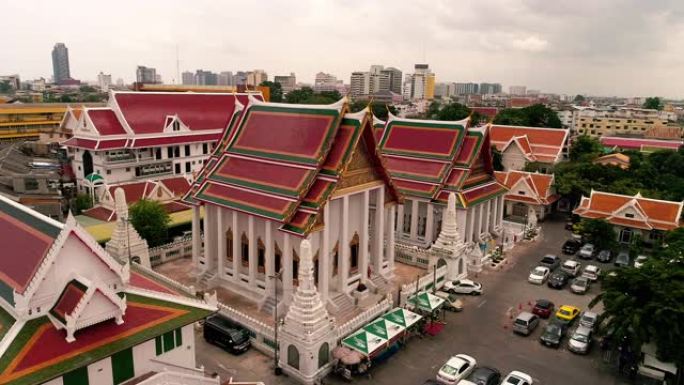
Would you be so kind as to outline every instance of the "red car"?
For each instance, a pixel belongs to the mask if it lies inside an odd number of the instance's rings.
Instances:
[[[536,303],[531,312],[544,319],[549,318],[553,314],[555,309],[555,305],[551,301],[544,299],[538,299]]]

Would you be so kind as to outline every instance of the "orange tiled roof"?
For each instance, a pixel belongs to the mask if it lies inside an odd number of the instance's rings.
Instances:
[[[669,230],[679,227],[679,219],[681,215],[683,203],[646,198],[638,194],[631,196],[593,191],[589,197],[583,197],[579,205],[573,212],[585,218],[602,218],[613,224],[638,228]],[[621,215],[621,210],[631,206],[636,213],[635,217],[631,218]]]
[[[506,172],[495,171],[495,175],[498,181],[508,188],[509,192],[505,194],[505,199],[526,202],[534,202],[540,204],[548,205],[558,200],[559,196],[553,192],[554,175],[511,170]],[[522,195],[519,194],[512,188],[522,180],[534,194],[534,196]]]
[[[517,144],[530,160],[534,160],[544,162],[554,162],[559,159],[568,134],[568,129],[545,128],[499,125],[491,125],[490,129],[491,143],[496,146],[497,150],[502,151],[506,149],[514,139]],[[520,139],[516,140],[515,139],[525,137],[525,143]]]

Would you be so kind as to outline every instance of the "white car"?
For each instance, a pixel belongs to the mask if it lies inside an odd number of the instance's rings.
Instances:
[[[579,257],[585,259],[592,259],[596,251],[594,245],[589,243],[588,243],[584,245],[583,245],[578,254]]]
[[[543,266],[536,266],[530,273],[528,278],[528,282],[541,285],[548,279],[550,272],[550,268]]]
[[[575,277],[580,273],[581,267],[581,263],[578,262],[574,260],[567,260],[561,265],[561,270],[565,272],[574,277]]]
[[[452,356],[440,369],[436,377],[437,381],[447,384],[455,384],[469,375],[474,369],[477,364],[476,360],[474,358],[464,354],[457,354],[459,355]]]
[[[600,268],[595,265],[587,265],[584,269],[582,273],[582,277],[584,277],[591,281],[597,281],[601,271]]]
[[[643,255],[638,255],[640,256],[637,256],[634,262],[634,267],[636,268],[641,268],[648,258],[647,257]]]
[[[444,286],[444,290],[450,293],[459,294],[465,294],[478,295],[482,294],[482,284],[466,279],[461,279],[463,280],[446,281]]]
[[[518,371],[512,371],[505,377],[501,383],[501,385],[533,385],[533,380],[531,376],[525,373]]]

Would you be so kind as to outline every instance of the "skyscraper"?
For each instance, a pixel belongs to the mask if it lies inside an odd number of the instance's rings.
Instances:
[[[153,84],[157,82],[157,78],[156,69],[154,68],[142,66],[138,66],[136,70],[136,83],[146,83]]]
[[[274,82],[280,84],[283,92],[287,93],[295,89],[296,87],[296,77],[294,73],[290,73],[290,75],[286,75],[276,76],[274,78]]]
[[[56,43],[52,51],[53,77],[54,83],[59,84],[71,78],[70,73],[69,63],[68,50],[64,43]]]
[[[105,74],[101,71],[98,75],[98,85],[101,91],[104,92],[108,92],[110,87],[112,83],[111,74]]]
[[[389,84],[390,82],[389,90],[394,93],[398,94],[402,94],[402,71],[393,67],[388,67],[381,71],[389,76]]]
[[[195,85],[195,78],[193,73],[189,71],[184,71],[182,74],[182,84],[185,85]]]
[[[404,84],[404,98],[412,100],[430,100],[434,99],[435,79],[435,75],[429,68],[429,64],[416,64],[414,70],[414,74],[407,74]]]

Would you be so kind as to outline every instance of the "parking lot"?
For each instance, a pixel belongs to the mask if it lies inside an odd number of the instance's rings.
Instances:
[[[589,355],[585,356],[576,355],[567,350],[567,335],[563,338],[560,349],[547,348],[539,343],[539,338],[547,321],[543,320],[535,331],[528,337],[514,335],[511,330],[512,318],[522,310],[529,310],[536,299],[543,298],[550,300],[558,306],[565,304],[576,306],[584,310],[599,289],[597,285],[591,287],[590,292],[584,295],[573,294],[567,285],[563,290],[550,289],[545,285],[534,285],[527,282],[528,273],[546,253],[556,254],[564,260],[569,257],[560,253],[561,244],[569,237],[569,232],[563,229],[563,222],[545,222],[542,240],[537,242],[518,246],[511,252],[501,270],[484,272],[471,278],[483,283],[485,292],[483,296],[464,296],[465,310],[460,313],[447,313],[445,320],[447,324],[443,331],[435,337],[412,338],[406,347],[383,363],[371,369],[369,378],[357,378],[354,382],[359,384],[420,385],[427,379],[434,378],[441,365],[452,355],[462,353],[473,356],[479,365],[495,367],[504,376],[513,369],[529,373],[537,384],[568,385],[584,384],[588,385],[599,384],[612,385],[625,384],[624,380],[616,376],[613,369],[603,364],[600,350],[596,341]],[[272,366],[268,358],[253,351],[241,356],[231,356],[213,347],[198,347],[199,362],[216,371],[224,378],[229,374],[237,380],[261,379],[268,384],[294,384],[295,382],[283,376],[275,377],[271,376]],[[325,379],[325,384],[341,384],[347,381],[332,375]],[[602,268],[611,267],[592,261]]]

